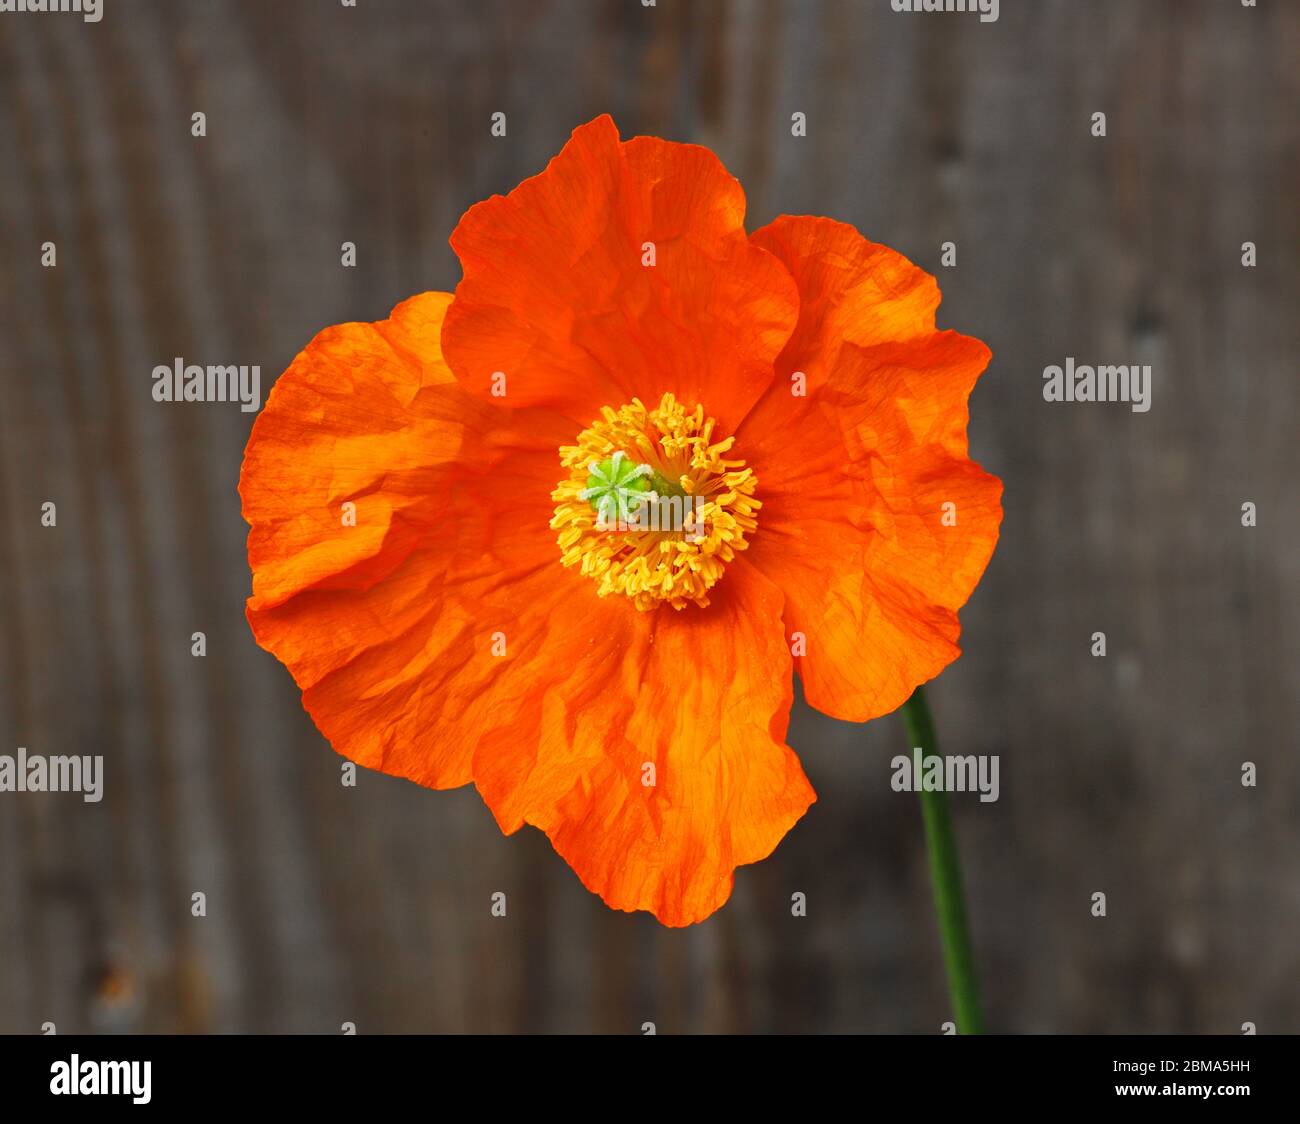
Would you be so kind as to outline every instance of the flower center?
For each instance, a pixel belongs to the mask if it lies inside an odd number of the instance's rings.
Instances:
[[[580,433],[575,445],[560,448],[560,458],[567,475],[551,494],[557,505],[550,527],[557,530],[563,566],[577,566],[597,583],[597,595],[622,594],[631,598],[639,610],[651,610],[665,602],[680,610],[690,603],[708,606],[708,591],[721,577],[736,551],[746,549],[746,535],[756,529],[755,476],[742,460],[726,459],[735,437],[713,442],[715,423],[698,404],[689,411],[666,393],[656,408],[648,409],[638,398],[618,408],[603,407],[602,417]]]

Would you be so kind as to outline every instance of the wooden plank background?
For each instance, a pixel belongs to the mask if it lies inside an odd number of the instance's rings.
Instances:
[[[98,25],[68,15],[0,14],[0,752],[104,754],[106,798],[0,794],[0,1031],[323,1031],[612,1031],[933,1031],[948,1015],[915,803],[889,790],[889,758],[906,744],[896,716],[857,728],[797,707],[790,736],[821,798],[768,862],[740,871],[732,903],[705,924],[680,932],[604,909],[533,829],[505,840],[472,790],[440,794],[370,773],[348,790],[282,667],[253,644],[241,612],[249,584],[235,481],[252,416],[233,407],[155,404],[150,370],[178,355],[204,363],[261,363],[266,384],[322,325],[381,316],[409,293],[453,287],[460,273],[446,239],[466,206],[539,170],[577,124],[610,110],[623,130],[710,144],[747,187],[751,229],[784,212],[834,215],[939,274],[942,323],[988,339],[996,358],[973,398],[973,453],[1006,481],[1004,537],[963,622],[965,655],[931,690],[946,751],[1001,754],[1002,800],[956,804],[991,1027],[1015,1032],[1300,1031],[1300,832],[1297,454],[1297,113],[1300,4],[1265,0],[1002,0],[1000,17],[893,14],[887,0],[554,1],[108,0]],[[1154,364],[1153,409],[1043,403],[1040,372],[1065,359]],[[509,894],[509,918],[488,916],[494,890]],[[341,242],[357,243],[358,268],[340,268]],[[495,110],[508,113],[508,138],[488,135]],[[939,268],[939,246],[957,243],[957,268]],[[808,918],[789,916],[793,891],[808,894]],[[1092,632],[1107,632],[1109,656],[1090,657]],[[1089,135],[1093,111],[1108,113],[1108,137]],[[1108,893],[1108,917],[1090,916],[1092,892]],[[57,243],[57,268],[40,268],[42,242]],[[793,111],[808,114],[808,137],[790,137]],[[1259,526],[1241,527],[1240,504],[1258,504]],[[189,915],[194,890],[208,894],[207,918]],[[39,525],[44,501],[57,502],[57,528]],[[207,138],[189,135],[195,110],[208,114]],[[1258,764],[1258,788],[1239,783],[1245,760]],[[202,630],[209,655],[191,658],[190,634]],[[1241,266],[1245,240],[1258,243],[1258,267]]]

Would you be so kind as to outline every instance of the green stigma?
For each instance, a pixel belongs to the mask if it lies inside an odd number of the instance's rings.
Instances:
[[[579,498],[587,501],[596,510],[600,523],[627,522],[652,490],[653,471],[649,465],[637,464],[627,459],[624,453],[620,451],[599,462],[591,462],[585,488],[579,494]]]

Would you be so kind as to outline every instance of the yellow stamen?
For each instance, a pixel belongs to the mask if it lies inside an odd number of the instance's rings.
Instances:
[[[736,552],[747,548],[746,535],[754,531],[760,502],[753,497],[757,480],[741,459],[727,459],[735,437],[711,443],[716,425],[699,404],[689,411],[666,393],[656,408],[648,409],[638,398],[618,408],[603,407],[601,417],[579,435],[576,444],[558,450],[567,475],[551,494],[557,505],[550,527],[557,531],[563,566],[576,566],[596,582],[599,597],[615,593],[630,597],[639,610],[651,610],[666,602],[679,611],[691,602],[702,607],[709,605],[708,591],[719,581]],[[624,487],[617,502],[610,502],[607,481],[621,481],[630,474],[619,467],[624,457],[651,487],[643,494]]]

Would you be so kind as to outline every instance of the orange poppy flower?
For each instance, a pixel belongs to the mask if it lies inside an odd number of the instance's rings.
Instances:
[[[581,127],[541,174],[468,210],[450,239],[465,273],[455,292],[415,295],[379,321],[324,329],[278,379],[248,441],[240,484],[254,587],[246,611],[256,640],[289,667],[312,719],[337,751],[361,765],[442,789],[473,782],[506,834],[527,823],[543,830],[585,885],[618,910],[647,910],[674,927],[705,919],[729,897],[735,867],[765,858],[816,797],[785,737],[796,671],[811,705],[835,717],[861,722],[891,711],[959,655],[957,613],[982,575],[998,536],[1001,484],[967,457],[967,397],[991,354],[980,340],[935,328],[935,278],[847,225],[822,218],[785,216],[747,237],[742,188],[708,149],[642,136],[623,143],[607,115]]]

